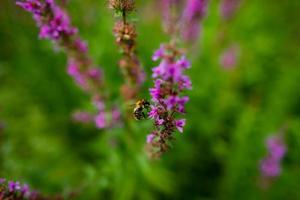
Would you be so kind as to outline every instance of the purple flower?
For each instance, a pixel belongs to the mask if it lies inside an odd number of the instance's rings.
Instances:
[[[24,184],[21,188],[21,193],[23,194],[25,198],[28,198],[30,195],[30,190],[28,185],[26,184]]]
[[[106,127],[106,116],[105,112],[99,112],[97,116],[95,118],[96,127],[100,129],[102,129]]]
[[[93,121],[93,117],[94,117],[93,115],[87,112],[75,112],[72,117],[75,122],[88,123]]]
[[[187,96],[183,96],[182,98],[178,98],[177,101],[178,107],[178,111],[181,113],[185,113],[185,104],[189,101],[189,97]]]
[[[87,43],[79,39],[76,39],[74,43],[75,46],[80,52],[85,53],[88,51],[88,47]]]
[[[90,68],[87,73],[90,78],[96,80],[100,80],[102,76],[102,73],[100,69],[96,68]]]
[[[185,69],[189,69],[191,66],[191,64],[189,60],[187,60],[185,56],[182,56],[177,62],[176,64],[182,68]]]
[[[8,188],[10,192],[14,192],[20,190],[21,188],[20,183],[18,182],[9,181],[8,184]]]
[[[225,50],[222,54],[220,58],[220,63],[224,68],[225,69],[230,69],[234,68],[237,64],[237,62],[239,54],[239,47],[236,45],[231,45],[229,48],[225,49]]]
[[[286,152],[286,148],[281,138],[279,137],[269,137],[267,141],[267,147],[271,157],[277,160],[278,160],[282,159]]]
[[[74,59],[70,59],[68,63],[67,71],[69,75],[75,77],[79,75],[80,74],[80,70],[79,67]]]
[[[260,169],[263,177],[267,178],[271,178],[279,176],[281,172],[281,161],[284,156],[286,152],[286,147],[284,143],[283,139],[281,135],[273,135],[267,139],[266,144],[268,152],[268,154],[265,158],[261,160],[260,165]]]
[[[152,57],[153,62],[154,61],[158,61],[156,60],[163,58],[165,54],[165,50],[163,45],[161,45],[159,49],[155,51],[155,52]]]
[[[164,119],[156,118],[155,120],[155,124],[158,125],[163,125],[165,121]]]
[[[277,160],[269,159],[265,159],[261,161],[261,171],[264,177],[276,177],[280,175],[281,171],[280,164]]]
[[[220,4],[220,8],[219,8],[221,16],[222,16],[224,20],[227,20],[232,18],[232,17],[235,13],[239,6],[240,6],[241,0],[222,0]]]
[[[183,133],[183,129],[186,123],[186,120],[184,119],[179,119],[181,120],[176,120],[175,124],[176,126],[176,127],[180,133]]]
[[[199,35],[200,29],[200,22],[206,14],[208,5],[208,0],[187,0],[187,1],[183,14],[181,21],[182,27],[181,27],[183,39],[188,42],[192,42],[191,43],[196,41]]]
[[[171,110],[176,108],[178,100],[178,97],[176,96],[172,96],[174,95],[170,96],[165,99],[165,103],[167,107],[168,110]]]
[[[148,115],[149,115],[149,118],[154,119],[158,118],[159,116],[159,108],[157,107],[151,106],[151,110]]]
[[[181,91],[185,89],[190,90],[192,89],[192,83],[189,77],[185,75],[183,75],[179,78],[181,78],[178,83],[179,90]]]
[[[153,140],[155,136],[152,132],[151,134],[147,135],[147,143],[151,143]]]
[[[185,113],[185,105],[189,100],[189,96],[183,96],[182,92],[187,89],[191,89],[191,82],[189,78],[185,73],[186,70],[190,68],[190,63],[184,55],[178,54],[180,51],[171,45],[161,45],[160,49],[156,51],[152,60],[156,60],[160,59],[160,64],[153,69],[154,87],[149,89],[152,100],[151,110],[149,113],[149,118],[153,120],[155,136],[159,137],[159,140],[148,140],[148,146],[150,146],[150,155],[154,154],[158,156],[167,151],[169,147],[168,143],[172,140],[174,132],[178,129],[182,134],[186,121],[185,119],[176,119],[177,115]]]
[[[152,77],[154,78],[161,77],[165,75],[167,68],[168,70],[169,63],[166,61],[164,60],[159,64],[160,65],[152,69],[153,72]]]
[[[182,74],[183,76],[182,72],[181,67],[175,64],[169,64],[166,70],[166,73],[164,75],[164,79],[170,79],[175,82],[179,82],[181,78]]]
[[[2,184],[6,182],[6,179],[4,178],[0,178],[0,184]]]
[[[39,15],[41,14],[42,4],[41,5],[40,0],[28,0],[24,2],[16,2],[16,5],[20,6],[20,7],[29,12],[33,12],[31,13]]]

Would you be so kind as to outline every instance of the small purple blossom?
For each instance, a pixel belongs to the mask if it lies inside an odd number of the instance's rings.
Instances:
[[[182,56],[177,62],[176,64],[182,68],[183,69],[189,69],[191,66],[191,64],[189,60],[186,60],[188,59],[184,56]]]
[[[153,119],[157,119],[159,116],[159,108],[152,106],[150,112],[148,114],[149,118]]]
[[[155,136],[153,133],[148,135],[147,136],[147,143],[151,143],[153,140]]]
[[[90,78],[94,80],[101,80],[102,76],[102,73],[100,69],[96,68],[90,68],[87,72],[87,76]]]
[[[95,123],[97,128],[102,129],[106,127],[107,125],[106,118],[106,114],[103,112],[99,112],[97,116],[96,114],[95,121]]]
[[[186,120],[184,119],[179,119],[181,120],[176,120],[176,124],[175,122],[176,126],[176,127],[180,133],[183,133],[183,127],[185,126],[186,122]]]
[[[274,158],[276,160],[281,160],[284,156],[286,152],[286,147],[282,139],[283,138],[277,137],[269,137],[267,141],[267,148],[272,158]]]
[[[237,65],[239,54],[239,49],[238,45],[231,45],[229,48],[225,49],[225,50],[221,55],[220,59],[220,63],[223,67],[225,69],[232,69]]]
[[[41,13],[42,8],[42,4],[41,4],[40,0],[28,0],[24,2],[16,2],[16,5],[20,6],[20,7],[29,12],[32,12],[33,14],[40,15]]]
[[[85,53],[88,51],[88,47],[87,43],[79,39],[76,39],[74,44],[75,46],[80,52]]]
[[[263,177],[266,178],[272,178],[280,176],[281,172],[281,163],[282,159],[286,153],[286,145],[285,145],[283,140],[282,135],[273,135],[267,139],[266,144],[268,152],[268,154],[265,158],[261,160],[260,165],[260,169]]]
[[[25,196],[23,197],[28,198],[30,195],[30,189],[28,185],[26,184],[24,184],[21,188],[21,193]]]
[[[165,50],[163,45],[161,45],[159,49],[155,51],[152,57],[153,62],[154,61],[158,61],[156,60],[160,59],[164,57],[164,54]]]

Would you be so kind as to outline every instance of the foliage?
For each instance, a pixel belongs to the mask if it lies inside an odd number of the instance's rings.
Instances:
[[[136,122],[132,121],[127,124],[131,129],[115,128],[108,131],[98,130],[93,127],[73,123],[71,119],[72,112],[77,109],[90,107],[89,97],[76,86],[66,72],[66,58],[62,52],[52,52],[52,43],[37,39],[38,31],[30,15],[15,6],[14,0],[3,0],[0,4],[0,119],[5,124],[4,130],[0,132],[0,177],[25,183],[47,194],[66,193],[75,192],[75,199],[250,199],[300,199],[300,168],[300,92],[299,88],[300,70],[298,66],[300,62],[299,15],[300,2],[295,0],[274,2],[270,0],[243,1],[234,18],[225,22],[221,20],[218,11],[219,1],[210,1],[208,13],[204,21],[201,40],[191,48],[193,53],[188,56],[192,62],[192,66],[188,73],[192,77],[193,90],[188,92],[190,100],[187,106],[187,124],[184,134],[175,134],[176,139],[174,147],[158,161],[148,161],[144,151],[146,136],[152,129],[151,122],[147,121]],[[87,0],[83,1],[73,0],[66,4],[66,8],[72,17],[73,24],[79,27],[80,33],[88,42],[93,59],[103,67],[108,87],[117,104],[122,101],[118,98],[122,78],[117,61],[120,57],[112,32],[114,21],[105,1]],[[139,96],[150,98],[147,90],[152,84],[150,80],[151,68],[155,64],[151,59],[153,52],[161,42],[167,40],[160,26],[159,14],[152,0],[139,0],[137,4],[137,51],[146,72],[148,80]],[[287,153],[282,163],[283,174],[276,179],[268,190],[261,189],[260,184],[259,162],[266,153],[265,140],[269,135],[278,131],[286,123],[286,135]],[[237,42],[241,53],[238,66],[229,70],[222,68],[219,62],[219,55],[232,41]],[[225,32],[226,36],[220,43],[221,32]]]

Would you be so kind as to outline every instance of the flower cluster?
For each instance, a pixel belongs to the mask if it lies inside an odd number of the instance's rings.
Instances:
[[[49,200],[62,199],[62,197],[61,196],[51,197],[47,197],[42,195],[38,192],[34,190],[31,190],[27,184],[25,184],[21,185],[17,180],[17,182],[11,181],[6,181],[5,179],[1,178],[0,179],[0,199],[3,200]]]
[[[185,8],[183,12],[181,24],[181,31],[183,39],[188,42],[195,42],[198,38],[200,33],[201,27],[199,26],[201,26],[200,22],[206,14],[208,5],[208,0],[187,0],[187,2]]]
[[[286,152],[286,146],[281,135],[274,135],[267,139],[266,144],[268,152],[268,155],[261,161],[260,165],[260,169],[263,177],[268,178],[274,178],[279,176],[281,172],[281,166],[280,166],[282,158],[285,156]]]
[[[40,33],[39,34],[40,38],[52,40],[57,45],[64,49],[68,57],[68,63],[67,72],[84,91],[91,95],[93,103],[96,98],[96,104],[103,104],[106,96],[99,91],[103,91],[104,84],[102,71],[94,65],[88,54],[88,48],[86,43],[79,37],[77,28],[72,26],[68,14],[52,0],[21,0],[16,2],[17,5],[32,13],[35,21],[40,29]],[[95,118],[95,122],[98,128],[103,128],[114,122],[107,122],[107,117],[103,119],[100,127],[98,121],[99,116],[110,115],[110,111],[105,111],[102,106],[100,110],[96,105],[97,113]]]
[[[222,0],[220,4],[220,9],[219,7],[220,13],[221,15],[224,20],[228,20],[232,18],[235,13],[240,5],[241,1],[242,0]]]
[[[173,45],[169,44],[164,44],[154,53],[153,58],[154,61],[161,60],[160,64],[157,67],[153,68],[154,87],[149,90],[152,98],[152,103],[151,110],[149,113],[149,118],[153,119],[155,128],[153,132],[147,136],[147,148],[148,152],[152,158],[156,158],[169,149],[171,140],[173,139],[173,135],[176,129],[182,133],[186,120],[177,118],[178,114],[182,115],[185,114],[185,104],[189,101],[189,97],[182,95],[183,91],[192,89],[191,81],[188,76],[183,73],[190,68],[190,63],[182,53],[182,52]]]
[[[135,9],[135,5],[133,0],[110,0],[109,2],[110,8],[114,9],[116,13],[117,12],[121,12],[122,19],[116,22],[113,31],[116,41],[117,45],[121,48],[122,52],[122,57],[119,62],[119,65],[126,82],[121,88],[121,93],[125,100],[135,99],[138,93],[140,86],[144,82],[145,78],[144,72],[142,68],[139,60],[136,54],[136,39],[137,35],[135,26],[127,21],[127,15]]]

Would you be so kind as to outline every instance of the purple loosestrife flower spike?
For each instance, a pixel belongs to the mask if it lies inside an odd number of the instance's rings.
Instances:
[[[274,135],[270,137],[269,137],[266,142],[266,146],[268,151],[268,154],[265,158],[261,160],[260,164],[260,168],[262,176],[262,177],[267,179],[274,178],[280,176],[281,172],[281,163],[282,159],[286,153],[286,146],[284,143],[282,135]]]
[[[152,119],[155,128],[153,132],[147,136],[147,145],[146,147],[151,158],[155,158],[159,157],[170,148],[169,144],[172,139],[176,129],[181,133],[183,132],[186,121],[185,119],[177,119],[177,115],[181,115],[185,113],[185,104],[189,101],[189,97],[183,96],[183,92],[188,89],[191,89],[191,82],[188,76],[185,75],[185,71],[190,68],[190,63],[182,53],[173,44],[164,44],[153,54],[153,60],[160,60],[160,64],[153,69],[154,87],[149,89],[152,100],[151,110],[148,115]]]
[[[67,72],[83,90],[91,96],[92,102],[95,98],[99,102],[104,103],[108,96],[101,92],[105,89],[102,70],[94,65],[88,54],[88,45],[79,37],[77,28],[72,26],[70,18],[68,14],[52,0],[18,0],[16,4],[27,11],[32,13],[37,25],[40,29],[40,33],[39,35],[41,39],[48,39],[52,41],[57,45],[64,49],[66,54],[68,57],[68,63]],[[99,110],[96,106],[97,112],[93,115],[95,118],[95,123],[97,127],[105,128],[109,126],[109,124],[114,124],[119,123],[111,121],[105,124],[98,125],[96,118],[96,116],[103,115],[111,115],[110,111]]]
[[[203,19],[207,12],[208,2],[208,0],[187,0],[187,2],[184,10],[183,13],[181,21],[181,30],[182,38],[186,41],[191,43],[195,42],[199,38],[201,26],[201,20]]]

